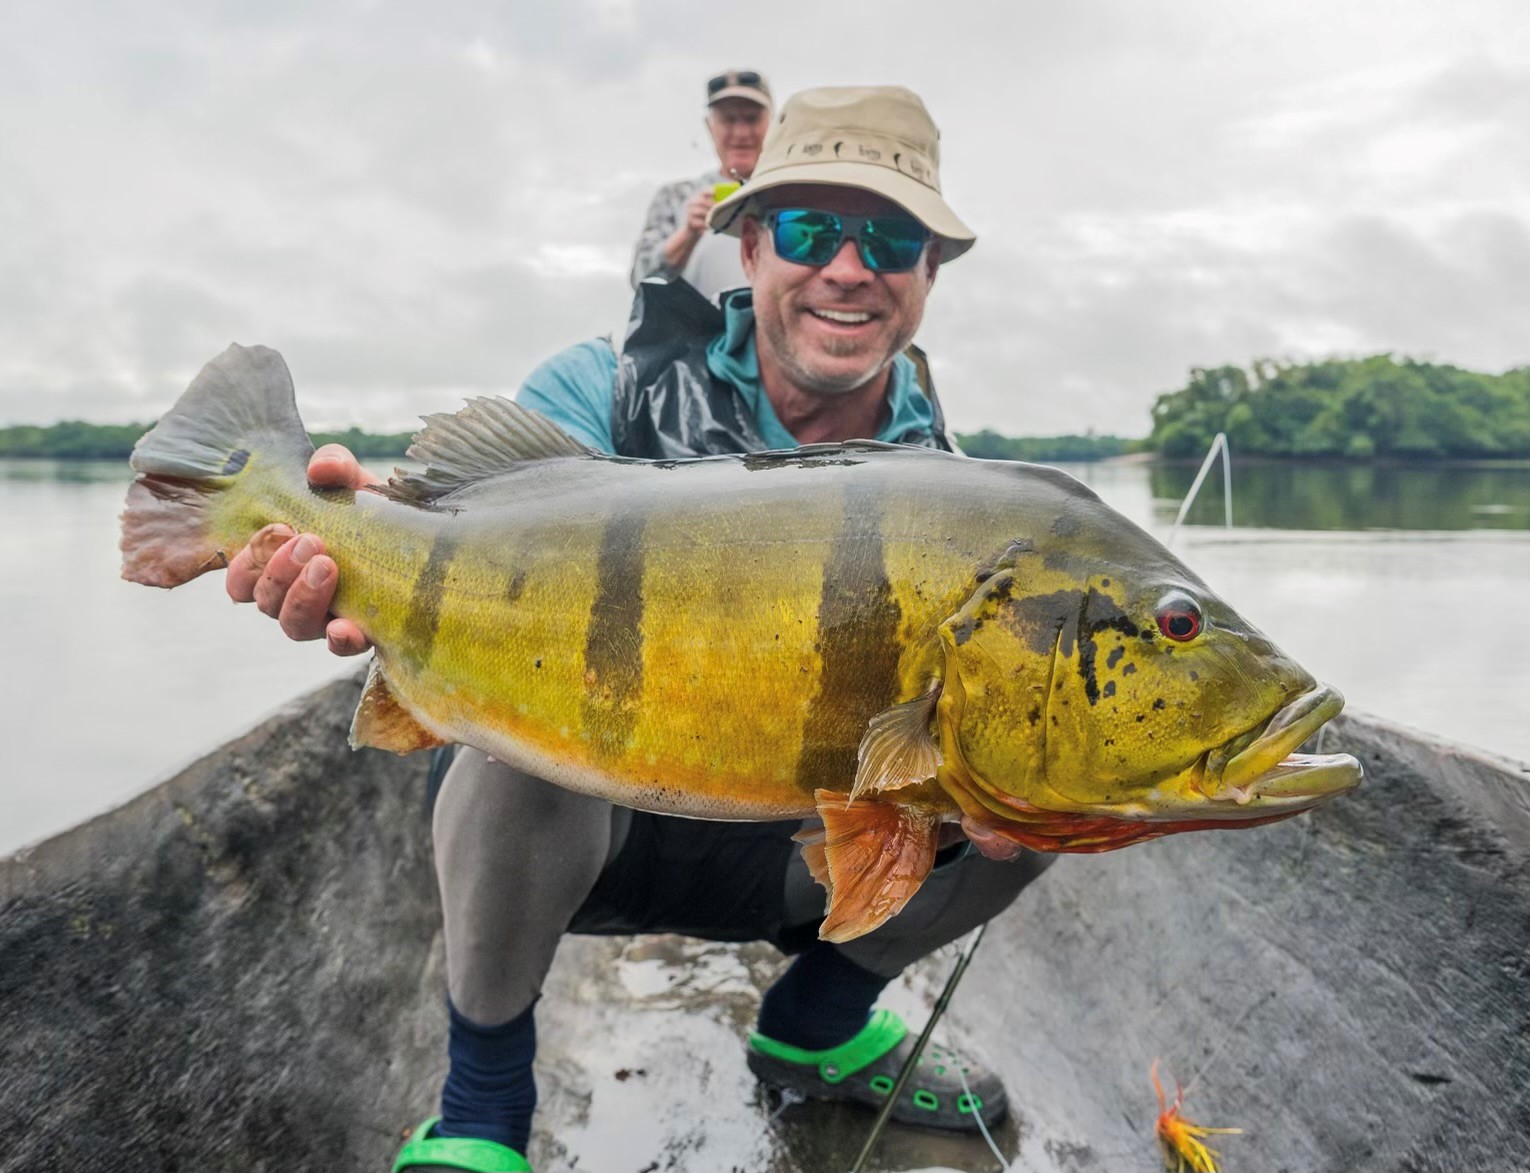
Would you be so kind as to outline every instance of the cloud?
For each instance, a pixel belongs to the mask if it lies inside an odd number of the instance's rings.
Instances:
[[[918,89],[942,125],[946,193],[981,236],[978,248],[942,274],[923,331],[951,417],[963,428],[1144,433],[1153,396],[1182,382],[1189,367],[1269,355],[1393,349],[1491,369],[1526,361],[1524,267],[1529,221],[1530,19],[1515,0],[1463,0],[1448,13],[1422,1],[1303,0],[1255,11],[1197,0],[1165,8],[1109,0],[1045,7],[991,4],[942,15],[910,0],[828,6],[786,0],[746,29],[718,6],[678,0],[501,6],[457,0],[419,10],[363,2],[113,6],[102,0],[14,7],[0,25],[0,424],[80,415],[109,421],[153,415],[229,340],[266,342],[287,354],[310,422],[399,427],[468,393],[507,389],[556,348],[612,329],[626,311],[626,258],[653,188],[710,162],[700,123],[701,80],[724,64],[762,67],[782,94],[807,84],[898,81]]]

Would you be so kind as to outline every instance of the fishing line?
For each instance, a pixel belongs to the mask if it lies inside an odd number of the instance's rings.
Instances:
[[[942,1016],[986,931],[986,922],[975,930],[948,980],[912,1050],[904,1062],[894,1083],[863,1146],[847,1173],[861,1173],[869,1156],[885,1128],[894,1107],[939,1020]]]
[[[1313,836],[1309,813],[1291,826],[1294,832],[1299,826],[1300,849],[1293,859],[1292,870],[1284,889],[1267,907],[1272,911],[1283,916],[1288,913],[1298,894],[1306,862],[1310,853]],[[1278,990],[1268,989],[1251,1000],[1233,1020],[1227,1034],[1202,1063],[1190,1080],[1179,1088],[1187,1094],[1233,1039],[1238,1028],[1242,1027],[1252,1015],[1266,1003],[1276,997]],[[1316,752],[1322,753],[1322,742],[1327,727],[1319,730]],[[1154,1014],[1161,1013],[1164,1003],[1173,990],[1169,990],[1155,1009]]]
[[[982,1118],[981,1111],[975,1107],[973,1112],[974,1118],[983,1137],[999,1163],[1001,1173],[1008,1167],[1008,1162],[996,1144]],[[975,1103],[966,1076],[965,1068],[958,1065],[957,1072],[969,1104]]]

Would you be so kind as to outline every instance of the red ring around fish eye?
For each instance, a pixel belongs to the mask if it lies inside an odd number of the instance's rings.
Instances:
[[[1166,596],[1159,602],[1155,615],[1156,622],[1159,630],[1164,637],[1174,642],[1187,642],[1194,639],[1203,629],[1203,618],[1198,605],[1186,593],[1175,591]]]

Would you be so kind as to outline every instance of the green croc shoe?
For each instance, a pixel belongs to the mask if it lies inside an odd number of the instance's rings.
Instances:
[[[901,1018],[891,1011],[879,1010],[856,1036],[835,1048],[813,1052],[781,1043],[756,1033],[750,1037],[747,1064],[760,1081],[780,1091],[790,1090],[811,1099],[851,1101],[880,1109],[916,1041]],[[1007,1095],[998,1077],[972,1061],[930,1044],[921,1056],[890,1117],[904,1123],[951,1130],[978,1131],[978,1117],[986,1126],[996,1125],[1008,1112]]]
[[[464,1169],[470,1173],[531,1173],[532,1167],[523,1156],[505,1145],[483,1139],[435,1137],[431,1134],[440,1117],[431,1117],[421,1124],[402,1148],[392,1167],[392,1171],[413,1170],[417,1173],[445,1173]]]

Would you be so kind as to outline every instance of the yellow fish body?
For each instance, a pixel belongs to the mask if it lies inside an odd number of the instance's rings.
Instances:
[[[123,526],[124,578],[169,587],[221,565],[273,521],[319,535],[341,569],[334,611],[357,622],[376,646],[373,670],[353,727],[353,743],[406,751],[451,741],[472,745],[555,783],[641,809],[711,819],[824,818],[825,832],[804,845],[811,867],[831,893],[823,936],[842,940],[870,930],[898,911],[928,873],[942,822],[958,822],[984,852],[1103,850],[1184,829],[1255,824],[1299,813],[1361,780],[1354,758],[1291,753],[1343,704],[1229,609],[1157,542],[1057,470],[863,442],[744,456],[649,462],[598,456],[541,417],[504,400],[477,400],[454,416],[431,417],[411,452],[428,470],[365,493],[310,490],[303,475],[310,449],[279,354],[233,346],[202,371],[174,409],[138,444]]]

